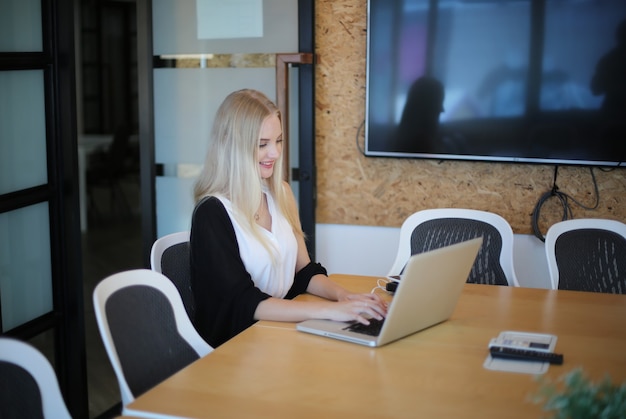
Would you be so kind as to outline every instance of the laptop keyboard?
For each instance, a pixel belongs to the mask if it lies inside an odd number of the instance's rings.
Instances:
[[[358,322],[356,322],[344,328],[346,330],[354,332],[368,335],[373,336],[378,336],[382,327],[384,320],[384,318],[380,320],[374,319],[370,319],[370,324],[366,325]]]

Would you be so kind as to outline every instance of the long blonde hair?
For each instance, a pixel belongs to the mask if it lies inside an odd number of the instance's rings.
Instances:
[[[262,198],[262,180],[257,159],[259,149],[261,128],[265,120],[275,114],[282,124],[282,117],[276,105],[261,92],[250,89],[243,89],[229,94],[222,103],[217,111],[210,136],[210,140],[203,168],[194,186],[194,196],[196,203],[207,196],[223,196],[231,201],[235,216],[241,225],[259,239],[268,250],[272,247],[254,218]],[[298,214],[285,188],[283,177],[283,153],[275,163],[273,174],[265,182],[278,207],[288,220],[295,234],[303,236]]]

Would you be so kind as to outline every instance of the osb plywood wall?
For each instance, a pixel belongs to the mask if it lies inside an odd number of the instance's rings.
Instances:
[[[318,223],[345,224],[399,227],[408,215],[422,209],[442,207],[470,208],[495,212],[508,220],[515,233],[532,234],[531,215],[539,198],[553,187],[554,166],[521,164],[378,158],[367,158],[357,148],[357,135],[359,144],[363,144],[363,132],[359,129],[365,117],[366,27],[366,0],[316,0],[315,46],[317,55],[316,72],[316,147],[318,204],[316,215]],[[598,184],[600,200],[597,210],[586,210],[571,201],[574,218],[590,217],[615,219],[626,222],[626,169],[605,171],[595,168],[593,172]],[[561,167],[558,171],[557,184],[560,190],[587,206],[595,205],[595,194],[590,169],[585,167]],[[548,226],[562,219],[563,207],[557,199],[551,198],[542,206],[539,226],[544,235]]]

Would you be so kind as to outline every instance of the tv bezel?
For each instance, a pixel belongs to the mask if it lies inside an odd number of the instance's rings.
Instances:
[[[367,0],[367,29],[366,52],[366,95],[365,110],[364,133],[365,141],[363,153],[368,157],[376,157],[418,159],[470,161],[483,162],[520,163],[556,165],[595,166],[612,167],[623,167],[623,161],[611,161],[588,159],[547,158],[539,157],[494,155],[472,154],[438,153],[412,152],[392,151],[372,150],[369,148],[370,120],[370,83],[372,79],[372,74],[370,73],[371,63],[371,56],[370,52],[371,44],[371,33],[370,29],[371,13],[371,2],[381,0]]]

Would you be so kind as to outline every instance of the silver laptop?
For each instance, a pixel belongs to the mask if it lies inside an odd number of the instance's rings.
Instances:
[[[448,319],[454,310],[482,243],[482,237],[474,239],[412,256],[409,260],[388,310],[387,316],[377,336],[347,330],[353,323],[324,320],[308,320],[297,324],[297,330],[373,347],[381,346],[442,322]]]

